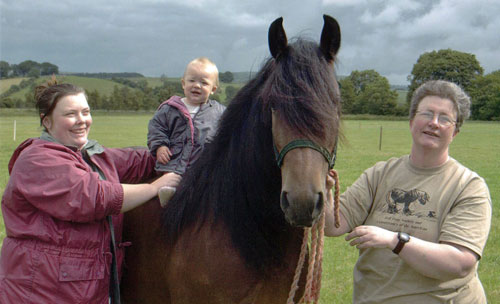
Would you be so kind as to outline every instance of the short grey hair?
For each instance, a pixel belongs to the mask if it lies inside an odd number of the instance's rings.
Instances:
[[[470,115],[470,97],[456,84],[452,82],[443,80],[431,80],[424,83],[414,91],[410,105],[409,116],[410,120],[414,118],[416,114],[418,106],[422,99],[428,96],[434,96],[446,99],[448,99],[453,102],[456,113],[457,111],[456,126],[457,132],[463,123]]]

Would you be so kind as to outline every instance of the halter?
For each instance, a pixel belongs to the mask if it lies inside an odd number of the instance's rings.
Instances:
[[[337,145],[337,140],[335,146],[333,153],[331,153],[325,148],[308,139],[297,139],[290,142],[279,152],[274,144],[274,149],[277,165],[281,168],[285,155],[291,150],[298,148],[309,148],[315,150],[319,152],[323,155],[327,162],[330,170],[334,167],[336,159]]]

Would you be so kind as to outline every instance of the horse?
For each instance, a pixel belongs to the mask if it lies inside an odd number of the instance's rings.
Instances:
[[[326,202],[326,177],[335,160],[335,152],[340,132],[340,94],[334,71],[334,63],[340,44],[340,27],[334,18],[324,15],[324,23],[319,44],[300,37],[289,43],[283,25],[283,18],[278,18],[269,26],[268,39],[271,56],[257,73],[234,97],[220,119],[217,133],[213,141],[206,145],[201,157],[187,170],[174,196],[163,210],[157,201],[148,203],[125,214],[123,240],[132,242],[132,246],[127,246],[121,295],[124,303],[287,303],[301,251],[304,228],[315,224],[321,216]],[[291,296],[291,301],[299,301],[303,294],[306,277],[304,270],[299,277],[297,293]]]
[[[418,189],[414,189],[407,191],[400,189],[396,188],[388,192],[387,202],[388,204],[388,212],[394,214],[398,212],[397,204],[404,204],[403,210],[403,214],[411,216],[412,212],[409,208],[411,204],[417,201],[422,205],[425,205],[429,200],[429,195],[424,191]]]

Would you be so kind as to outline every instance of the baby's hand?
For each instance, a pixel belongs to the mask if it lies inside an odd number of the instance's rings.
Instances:
[[[156,153],[158,162],[159,162],[162,164],[166,164],[169,162],[172,155],[172,154],[168,147],[164,146],[162,146],[158,148]]]

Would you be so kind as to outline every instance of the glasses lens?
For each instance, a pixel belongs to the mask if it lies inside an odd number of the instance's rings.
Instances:
[[[440,114],[438,121],[439,119],[439,124],[441,124],[443,126],[448,126],[452,124],[454,122],[447,116],[441,116]]]

